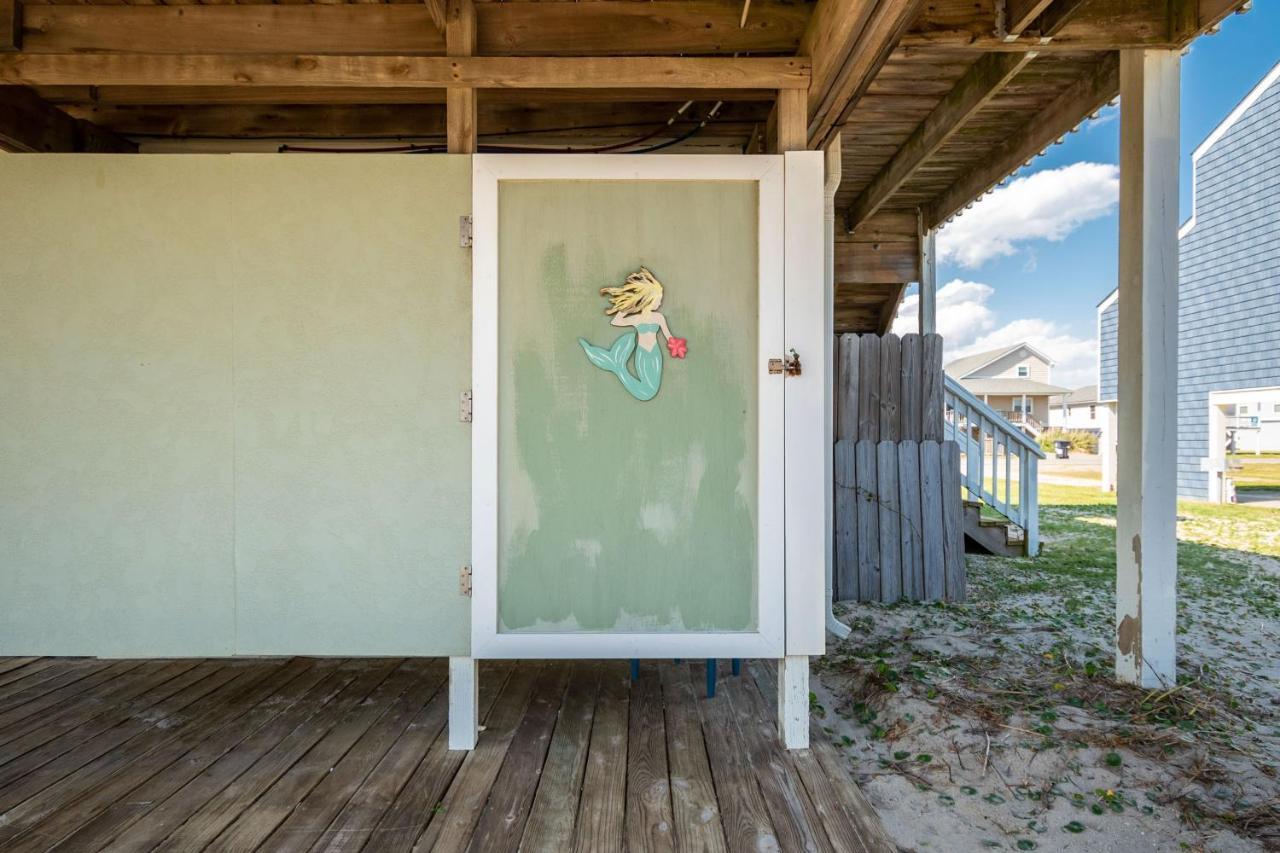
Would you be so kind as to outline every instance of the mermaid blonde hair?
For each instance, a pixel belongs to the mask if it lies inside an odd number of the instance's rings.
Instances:
[[[625,284],[619,287],[607,287],[600,290],[601,295],[608,297],[611,303],[609,308],[605,310],[606,315],[642,313],[651,310],[661,301],[663,294],[663,285],[647,268],[642,267],[639,271],[628,275]]]

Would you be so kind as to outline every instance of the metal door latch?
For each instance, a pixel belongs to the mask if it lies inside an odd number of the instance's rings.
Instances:
[[[460,398],[459,421],[465,423],[471,423],[473,420],[473,396],[472,391],[468,390],[460,393]]]
[[[472,567],[463,565],[460,570],[459,577],[459,591],[461,595],[468,597],[472,597]]]
[[[784,374],[787,376],[797,376],[801,375],[802,369],[799,355],[794,348],[791,348],[785,358],[777,358],[769,359],[768,366],[768,372],[771,374]]]

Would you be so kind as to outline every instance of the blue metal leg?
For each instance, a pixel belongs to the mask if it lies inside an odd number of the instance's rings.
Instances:
[[[732,661],[732,673],[734,677],[740,676],[741,672],[741,659],[733,658]]]
[[[707,659],[706,664],[706,674],[707,698],[714,698],[716,690],[716,685],[717,663],[716,659]]]
[[[639,679],[639,666],[640,664],[639,659],[630,659],[630,678],[633,682]]]

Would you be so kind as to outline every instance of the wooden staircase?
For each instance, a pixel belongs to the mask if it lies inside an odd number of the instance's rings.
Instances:
[[[951,377],[944,378],[945,419],[944,426],[946,437],[956,442],[965,458],[960,472],[964,497],[963,527],[966,549],[1010,556],[1036,556],[1039,552],[1038,484],[1038,462],[1046,456],[1037,444],[1024,430],[978,399]],[[1033,417],[1014,412],[1025,427],[1028,418],[1039,426]],[[983,509],[991,510],[984,518]]]
[[[983,517],[982,510],[984,506],[983,502],[966,499],[964,503],[964,522],[965,550],[969,553],[983,553],[1004,556],[1028,556],[1027,540],[1024,531],[1006,518],[995,518]]]

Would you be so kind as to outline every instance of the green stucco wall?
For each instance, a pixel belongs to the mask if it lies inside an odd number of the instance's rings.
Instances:
[[[458,594],[457,569],[469,560],[470,427],[458,420],[458,394],[470,385],[470,252],[457,246],[458,216],[470,211],[470,160],[464,156],[0,156],[0,192],[11,212],[0,227],[0,552],[0,654],[192,655],[243,654],[465,654],[469,647],[469,599]]]
[[[756,625],[757,275],[757,191],[749,182],[558,182],[504,182],[499,189],[499,605],[500,631],[751,630]],[[660,393],[643,403],[629,396],[615,377],[588,362],[576,339],[607,347],[622,331],[609,325],[599,288],[618,284],[643,264],[667,287],[663,310],[673,334],[690,342],[686,360],[665,357]]]

